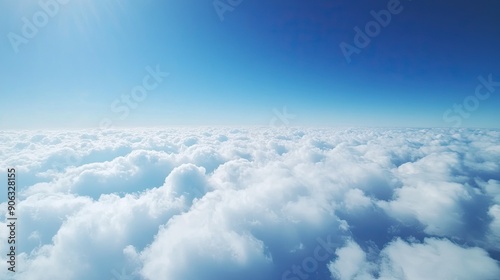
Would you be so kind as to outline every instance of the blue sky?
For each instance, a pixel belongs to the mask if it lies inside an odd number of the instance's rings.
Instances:
[[[444,126],[499,127],[500,86],[487,98],[471,105],[477,106],[461,115],[452,107],[467,100],[473,102],[479,75],[500,82],[500,25],[498,1],[446,1],[442,2],[401,0],[399,10],[360,53],[351,55],[349,64],[339,46],[343,41],[354,46],[355,26],[362,28],[374,18],[369,12],[386,9],[391,1],[243,1],[219,18],[212,1],[70,1],[66,4],[57,4],[59,10],[26,42],[13,47],[12,33],[23,37],[23,17],[32,23],[43,9],[37,1],[13,1],[1,0],[0,5],[0,93],[3,101],[0,105],[0,128],[18,128],[99,127],[103,119],[110,120],[115,127],[179,125],[268,125],[274,117],[273,108],[281,111],[283,107],[296,116],[288,124],[293,125],[330,126]],[[117,112],[122,95],[130,95],[133,88],[141,85],[148,72],[145,67],[160,69],[170,74],[125,116]],[[442,116],[450,109],[447,119]],[[40,3],[59,3],[47,0]]]

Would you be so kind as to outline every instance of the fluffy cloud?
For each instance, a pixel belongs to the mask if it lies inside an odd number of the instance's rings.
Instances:
[[[333,262],[330,263],[328,267],[332,274],[335,279],[345,280],[356,279],[373,279],[372,275],[370,274],[370,270],[373,270],[373,264],[368,263],[366,254],[357,243],[350,241],[343,247],[337,250],[336,254],[338,258]]]
[[[499,275],[500,235],[500,134],[493,130],[437,129],[352,129],[244,128],[172,128],[164,129],[90,131],[25,131],[0,133],[0,176],[5,177],[7,167],[16,167],[18,175],[18,270],[13,279],[120,279],[124,274],[133,279],[289,279],[495,279]],[[8,280],[5,257],[0,257],[0,278]],[[6,219],[0,225],[0,236],[7,236]],[[6,201],[2,199],[0,214],[6,215]],[[5,242],[0,244],[2,253],[7,250]]]
[[[328,265],[333,277],[344,280],[351,279],[406,279],[410,280],[425,279],[497,279],[500,274],[500,269],[497,262],[488,256],[486,251],[478,247],[466,248],[457,245],[446,239],[425,238],[423,242],[408,242],[398,238],[390,243],[371,261],[367,261],[367,254],[354,242],[350,242],[345,246],[337,250],[336,254],[338,258]]]
[[[496,204],[497,205],[493,205],[489,210],[488,213],[492,219],[491,224],[490,222],[489,229],[488,240],[490,243],[491,247],[496,248],[496,249],[500,248],[500,205]]]

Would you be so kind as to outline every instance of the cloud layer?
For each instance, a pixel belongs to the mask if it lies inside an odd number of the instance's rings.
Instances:
[[[0,176],[5,177],[7,167],[16,167],[18,173],[19,263],[14,279],[194,279],[289,279],[497,279],[500,273],[500,132],[495,130],[447,129],[389,129],[209,128],[173,128],[159,129],[94,131],[12,131],[0,133]],[[0,278],[8,279],[5,254],[1,254]],[[2,193],[1,215],[6,216],[6,199]],[[0,226],[0,236],[7,236],[6,219]],[[0,247],[4,253],[8,244],[1,242]]]

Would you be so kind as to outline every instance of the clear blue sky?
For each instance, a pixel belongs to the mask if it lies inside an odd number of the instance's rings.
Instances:
[[[470,1],[417,1],[401,0],[400,13],[392,15],[390,23],[348,62],[338,45],[343,41],[354,46],[355,26],[362,28],[374,18],[369,11],[387,9],[388,1],[331,0],[243,1],[231,11],[224,12],[222,22],[211,0],[145,1],[68,0],[67,4],[58,4],[58,11],[43,24],[43,10],[38,1],[20,1],[0,0],[0,128],[98,127],[103,119],[109,120],[116,126],[203,125],[268,125],[273,118],[273,107],[281,111],[285,105],[288,112],[296,115],[289,125],[376,126],[444,126],[459,125],[478,127],[500,127],[500,86],[486,100],[479,100],[477,109],[466,111],[467,118],[454,111],[449,113],[447,122],[443,118],[444,113],[473,95],[479,83],[477,77],[492,74],[494,82],[500,80],[500,2],[492,0]],[[154,67],[170,74],[134,108],[125,116],[120,98],[142,83],[148,73],[146,66]],[[43,25],[29,38],[13,47],[12,34],[23,36],[24,17],[31,23],[37,20]]]

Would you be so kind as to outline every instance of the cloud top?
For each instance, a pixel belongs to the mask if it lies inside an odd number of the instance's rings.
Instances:
[[[156,129],[95,131],[25,131],[1,133],[0,173],[4,175],[7,167],[15,166],[19,174],[19,269],[14,279],[115,279],[123,273],[137,279],[307,279],[496,279],[499,274],[500,235],[500,132],[495,130],[450,129],[387,129],[209,128]],[[6,259],[2,255],[0,277],[7,280]],[[1,236],[7,235],[4,218],[0,227]],[[6,215],[5,199],[0,206],[0,214]],[[7,244],[0,244],[3,253]]]

